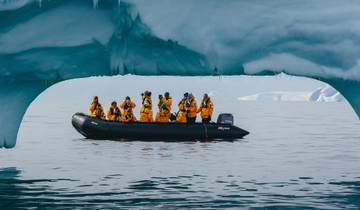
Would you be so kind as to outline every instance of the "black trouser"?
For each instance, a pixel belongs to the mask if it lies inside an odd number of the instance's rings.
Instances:
[[[203,118],[202,121],[202,123],[207,124],[209,124],[211,120],[211,118]]]
[[[194,124],[196,121],[196,117],[187,117],[187,123],[190,124]]]

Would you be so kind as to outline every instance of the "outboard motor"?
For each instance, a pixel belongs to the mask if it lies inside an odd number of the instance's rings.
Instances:
[[[217,124],[221,124],[232,125],[234,124],[234,118],[232,114],[228,113],[223,113],[219,114],[217,121]]]

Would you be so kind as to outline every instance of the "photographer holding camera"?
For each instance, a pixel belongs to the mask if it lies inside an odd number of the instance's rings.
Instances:
[[[149,91],[145,91],[145,92],[141,94],[142,100],[142,106],[140,110],[140,122],[153,122],[153,116],[152,105],[151,92]]]
[[[192,124],[194,124],[196,122],[197,110],[197,103],[194,96],[192,94],[188,94],[188,96],[185,102],[185,107],[187,119],[187,123]]]

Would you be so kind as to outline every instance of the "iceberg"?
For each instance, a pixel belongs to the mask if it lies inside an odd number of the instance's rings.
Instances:
[[[238,100],[241,101],[290,101],[294,102],[299,101],[307,101],[310,93],[306,92],[300,92],[280,91],[272,91],[270,92],[264,92],[251,95],[247,96],[238,97]]]
[[[341,102],[345,101],[344,97],[337,91],[333,88],[329,86],[324,86],[326,87],[321,87],[317,89],[310,94],[308,98],[308,101],[315,102]]]
[[[225,2],[214,0],[185,1],[99,0],[0,0],[0,95],[3,106],[0,123],[2,130],[0,134],[0,147],[13,148],[16,143],[17,132],[23,116],[30,103],[43,91],[54,84],[69,79],[101,75],[109,76],[130,74],[143,75],[180,75],[184,76],[207,75],[266,75],[284,72],[292,75],[309,77],[326,82],[342,94],[360,117],[360,49],[359,45],[360,39],[360,5],[354,0],[341,5],[335,0],[325,0],[288,3],[284,0],[259,3],[254,2],[230,0]]]
[[[238,97],[238,101],[276,101],[299,102],[341,102],[345,101],[344,97],[337,91],[333,88],[329,86],[323,86],[325,87],[320,87],[315,90],[311,92],[301,91],[276,91],[264,92],[251,95],[247,96]]]

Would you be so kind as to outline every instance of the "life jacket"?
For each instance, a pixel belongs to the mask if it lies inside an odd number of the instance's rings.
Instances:
[[[186,100],[184,99],[182,99],[178,104],[179,111],[184,111],[185,113],[186,107],[185,109],[185,104]]]
[[[151,97],[149,96],[145,97],[144,95],[143,97],[142,106],[140,110],[140,122],[153,122],[152,102]]]
[[[127,104],[125,100],[124,102],[123,102],[120,104],[120,108],[123,109],[122,115],[125,116],[128,112],[130,110],[132,111],[136,106],[136,104],[135,103],[131,101],[128,103]]]
[[[152,109],[152,101],[150,96],[143,96],[142,105],[141,110],[140,108],[140,113],[149,113]]]
[[[102,107],[100,103],[95,103],[93,102],[90,106],[89,108],[90,112],[90,116],[93,117],[95,117],[103,119],[105,118],[105,115]]]
[[[170,120],[171,113],[170,112],[167,107],[165,103],[162,103],[162,104],[159,109],[159,111],[156,116],[156,122],[169,122]]]
[[[117,117],[119,117],[121,114],[121,112],[119,108],[118,107],[112,108],[113,107],[110,108],[111,114],[112,114],[116,116]]]
[[[170,121],[170,117],[171,113],[166,109],[163,109],[157,113],[156,118],[156,122],[168,122]]]
[[[191,97],[190,100],[187,100],[185,106],[187,114],[187,117],[192,118],[196,117],[197,113],[197,108],[196,101],[194,97]]]
[[[108,120],[117,121],[121,119],[121,112],[119,108],[117,107],[113,108],[115,107],[110,107],[108,112],[107,114],[107,118]]]
[[[169,98],[163,97],[162,99],[162,103],[166,105],[166,107],[169,111],[170,113],[171,111],[172,102],[172,98],[170,95]]]
[[[206,101],[202,101],[202,103],[198,110],[199,113],[200,111],[200,115],[202,119],[206,119],[211,118],[213,111],[213,104],[210,99],[209,97]]]
[[[187,117],[185,106],[185,100],[183,100],[185,99],[181,100],[178,104],[179,111],[177,112],[176,117],[176,121],[180,123],[186,123],[187,121],[187,119],[186,115]]]
[[[181,111],[179,111],[176,116],[176,121],[180,123],[186,123],[187,121],[187,117],[185,116],[187,116],[185,112]]]
[[[136,122],[136,118],[132,111],[128,110],[127,114],[125,115],[123,115],[122,120],[124,122]]]

